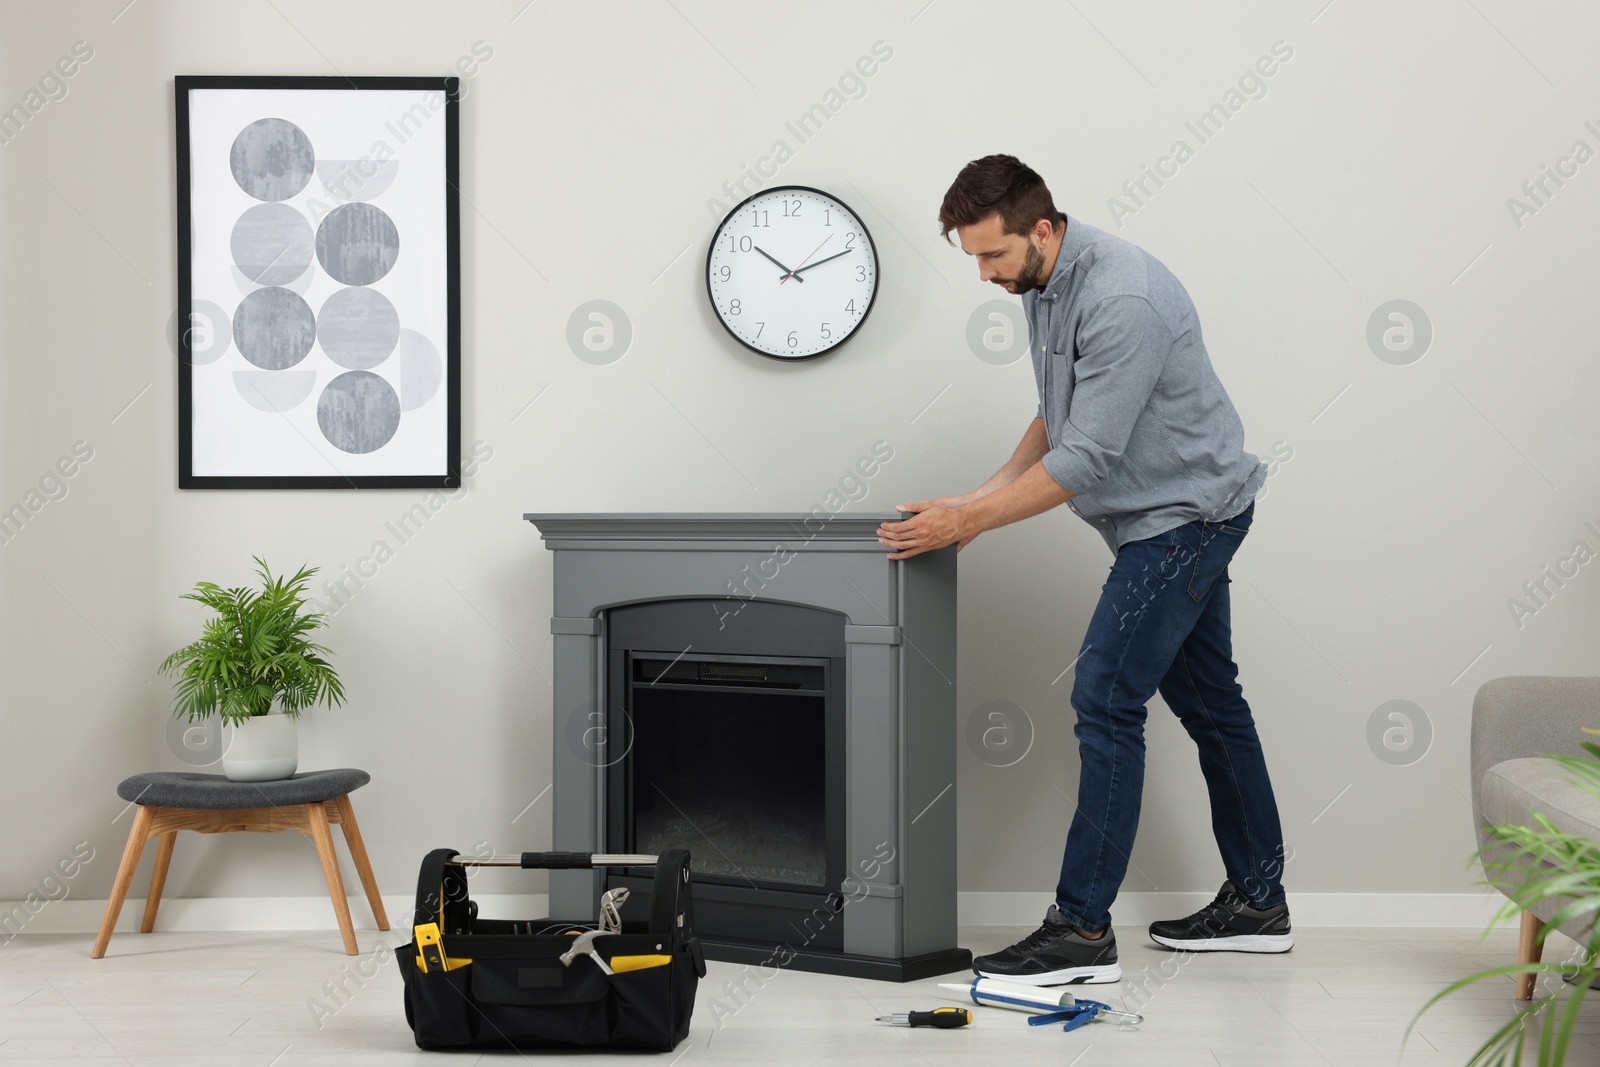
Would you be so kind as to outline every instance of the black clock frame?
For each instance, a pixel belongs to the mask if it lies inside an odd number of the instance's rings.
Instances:
[[[708,247],[703,275],[709,303],[718,322],[731,337],[744,347],[762,356],[781,363],[799,363],[823,357],[835,352],[858,333],[869,317],[881,284],[881,260],[877,253],[875,244],[861,214],[834,193],[813,187],[792,184],[764,188],[750,195],[733,207],[718,224]],[[744,207],[756,199],[784,191],[793,190],[813,193],[832,199],[856,218],[872,252],[876,277],[866,308],[853,328],[835,343],[824,350],[809,355],[797,356],[777,355],[752,345],[734,332],[717,309],[716,299],[711,287],[710,269],[712,257],[722,230]]]

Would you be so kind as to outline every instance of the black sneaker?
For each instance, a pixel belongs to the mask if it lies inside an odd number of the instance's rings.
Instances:
[[[1286,902],[1267,909],[1256,909],[1226,881],[1214,901],[1199,911],[1183,919],[1158,921],[1150,925],[1149,935],[1156,943],[1170,948],[1194,951],[1230,951],[1264,953],[1288,952],[1293,946],[1288,908]]]
[[[1099,939],[1085,938],[1064,921],[1056,905],[1050,905],[1041,928],[1009,948],[973,960],[973,969],[978,975],[1028,985],[1042,986],[1087,983],[1109,983],[1119,981],[1123,973],[1118,963],[1114,931],[1109,928]]]

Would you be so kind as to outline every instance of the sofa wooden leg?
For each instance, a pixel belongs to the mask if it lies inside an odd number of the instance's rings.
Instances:
[[[1537,939],[1544,928],[1543,922],[1530,911],[1523,911],[1521,915],[1518,962],[1523,964],[1540,962],[1542,955],[1543,944]],[[1538,977],[1534,972],[1516,975],[1516,1000],[1530,1000]]]

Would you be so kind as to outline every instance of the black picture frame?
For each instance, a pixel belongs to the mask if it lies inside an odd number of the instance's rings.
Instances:
[[[220,76],[182,75],[174,77],[174,104],[176,124],[177,303],[178,395],[178,484],[180,489],[452,489],[461,486],[461,342],[459,144],[459,79],[455,77]],[[443,94],[443,154],[439,209],[442,214],[444,265],[444,310],[442,367],[436,384],[444,389],[442,458],[429,454],[428,471],[373,473],[369,470],[342,471],[331,458],[324,457],[332,470],[327,475],[298,473],[196,474],[196,366],[193,347],[197,320],[195,308],[194,192],[192,166],[191,94],[198,90],[347,91],[353,93],[397,92],[411,94],[433,92]],[[335,447],[326,436],[318,451]],[[397,407],[392,417],[397,423],[404,418]],[[442,472],[432,460],[443,458]],[[429,349],[436,355],[438,346],[429,341]]]

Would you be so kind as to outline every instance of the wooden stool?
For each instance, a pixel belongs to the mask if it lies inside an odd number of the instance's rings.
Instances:
[[[348,795],[371,780],[366,771],[344,768],[294,774],[291,778],[265,782],[232,782],[221,775],[186,772],[156,772],[133,775],[118,785],[118,795],[138,807],[91,958],[103,957],[147,839],[160,837],[140,932],[151,932],[178,830],[187,829],[203,833],[242,831],[276,832],[291,828],[311,837],[317,847],[347,954],[359,953],[329,825],[340,824],[379,930],[390,928]]]

